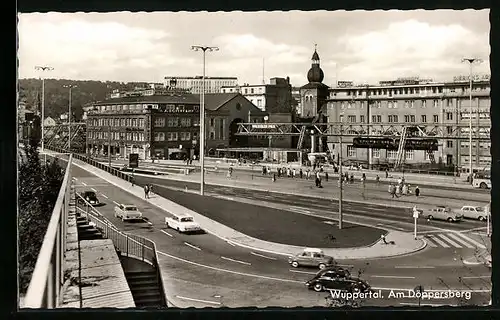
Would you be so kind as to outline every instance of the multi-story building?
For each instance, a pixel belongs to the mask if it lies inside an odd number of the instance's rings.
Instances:
[[[201,76],[190,77],[176,76],[165,76],[164,79],[164,85],[168,87],[175,83],[175,88],[187,90],[191,93],[196,94],[201,94],[203,87],[203,77]],[[205,77],[205,93],[220,93],[223,86],[236,86],[238,82],[237,77]]]
[[[200,107],[200,94],[180,94],[127,97],[106,100],[95,104],[93,110],[87,111],[87,149],[89,153],[107,155],[109,146],[112,155],[127,158],[132,153],[138,153],[141,160],[153,157],[175,159],[199,155]],[[236,136],[237,123],[249,121],[255,122],[262,121],[266,114],[252,104],[240,94],[206,94],[205,108],[206,112],[206,153],[215,154],[216,148],[224,148],[248,145],[248,138]]]
[[[236,85],[232,86],[223,86],[220,92],[225,93],[240,93],[260,109],[263,111],[270,113],[285,113],[289,114],[293,111],[292,108],[293,103],[292,98],[292,89],[289,78],[280,78],[276,77],[270,79],[270,84],[265,84],[253,85],[245,84],[241,86]]]
[[[383,81],[376,85],[349,86],[341,88],[331,88],[328,103],[328,122],[335,122],[376,124],[378,123],[435,124],[445,127],[449,131],[455,130],[454,124],[468,124],[472,112],[473,126],[473,133],[478,132],[477,127],[490,125],[490,111],[491,101],[489,97],[490,89],[489,79],[485,78],[474,81],[472,93],[472,107],[469,100],[469,86],[468,77],[456,77],[453,82],[443,82],[439,83],[428,80],[408,79],[400,79],[393,81]],[[353,147],[352,138],[343,138],[343,159],[373,165],[394,163],[398,150],[363,149]],[[433,153],[437,163],[444,165],[462,167],[469,166],[469,142],[465,140],[450,140],[439,140],[439,149]],[[483,142],[473,141],[473,165],[482,168],[491,165],[490,142]],[[405,164],[419,164],[430,163],[430,158],[428,152],[415,150],[407,150],[405,156]],[[329,137],[329,148],[338,158],[338,137]],[[468,137],[468,128],[462,128],[462,135]]]

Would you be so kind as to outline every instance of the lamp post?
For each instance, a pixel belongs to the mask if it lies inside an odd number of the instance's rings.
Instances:
[[[464,58],[461,63],[465,62],[469,63],[469,100],[470,104],[469,108],[469,171],[470,183],[472,184],[473,171],[472,160],[472,91],[473,73],[473,69],[472,67],[474,63],[481,63],[482,61],[481,59],[473,58]]]
[[[64,88],[69,88],[69,96],[68,115],[68,149],[71,153],[71,115],[72,93],[72,89],[78,87],[75,85],[63,85]]]
[[[200,194],[204,196],[204,160],[205,138],[205,100],[204,102],[205,96],[205,74],[206,56],[206,52],[209,51],[209,52],[218,51],[219,47],[201,46],[194,45],[190,48],[195,51],[203,51],[203,66],[202,89],[201,97],[200,116],[200,161],[200,169],[201,173],[200,186]]]
[[[342,166],[342,135],[339,135],[339,206],[338,204],[339,210],[339,220],[338,225],[339,223],[339,229],[342,229],[342,222],[343,218],[342,207],[343,187]],[[342,124],[340,126],[340,133],[342,134],[343,131]]]
[[[44,83],[45,77],[42,77],[42,98],[41,123],[41,151],[44,152]],[[49,66],[35,66],[35,70],[39,70],[43,72],[46,71],[50,71],[54,70],[54,68]]]

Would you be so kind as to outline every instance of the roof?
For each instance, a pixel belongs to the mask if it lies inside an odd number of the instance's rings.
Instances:
[[[328,88],[330,87],[325,84],[317,82],[311,82],[301,87],[301,89],[309,89],[324,88]]]
[[[106,100],[101,101],[96,103],[102,105],[116,104],[129,103],[176,103],[195,104],[199,104],[199,94],[184,93],[186,94],[161,95],[143,96],[127,97],[113,98]]]
[[[320,60],[319,56],[316,50],[315,50],[314,54],[313,52],[312,60]]]
[[[241,94],[238,93],[206,93],[205,96],[205,109],[214,111],[218,109],[225,104],[237,96]]]

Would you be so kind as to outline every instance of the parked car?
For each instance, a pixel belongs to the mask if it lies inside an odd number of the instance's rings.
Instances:
[[[95,192],[91,191],[85,191],[80,193],[79,192],[80,197],[78,197],[78,203],[83,205],[85,202],[86,201],[92,205],[95,206],[99,205],[100,203],[97,197]]]
[[[436,207],[428,210],[424,212],[423,216],[430,220],[441,220],[451,222],[457,222],[461,221],[462,217],[462,214],[457,213],[451,210],[451,208],[444,206],[438,206]]]
[[[459,210],[456,212],[464,216],[462,217],[464,218],[481,220],[479,221],[485,221],[487,218],[487,214],[484,207],[474,206],[464,206]]]
[[[142,220],[142,214],[135,205],[130,205],[120,204],[114,208],[115,213],[115,217],[120,218],[124,221],[131,220]]]
[[[370,285],[365,281],[358,278],[346,278],[332,277],[330,273],[326,273],[320,276],[316,276],[312,279],[306,282],[307,289],[313,289],[314,291],[321,292],[327,290],[337,290],[349,292],[354,293],[366,293],[372,290],[371,289]]]
[[[202,230],[199,224],[195,222],[193,217],[189,215],[185,214],[175,214],[171,217],[165,217],[165,222],[166,226],[176,230],[179,232],[197,232]]]
[[[311,248],[305,248],[302,252],[288,258],[289,263],[292,267],[296,268],[300,266],[317,267],[320,269],[325,269],[326,267],[335,265],[336,263],[333,257],[325,255],[321,249]]]

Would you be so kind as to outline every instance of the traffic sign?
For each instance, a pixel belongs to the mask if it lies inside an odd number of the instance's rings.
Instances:
[[[129,156],[129,167],[132,168],[137,168],[139,165],[139,161],[138,156],[140,156],[136,153],[131,153]]]
[[[413,218],[418,218],[419,216],[419,212],[418,211],[414,211],[413,214]]]

